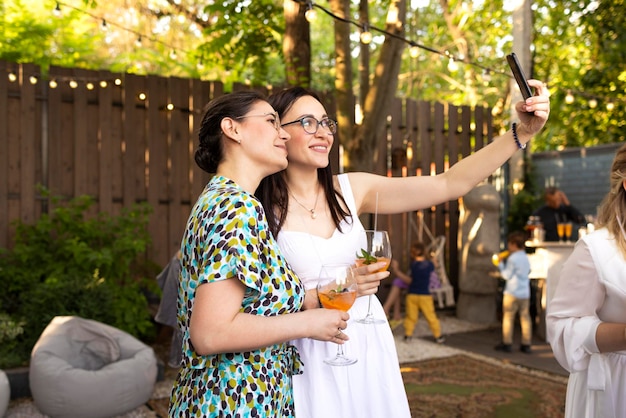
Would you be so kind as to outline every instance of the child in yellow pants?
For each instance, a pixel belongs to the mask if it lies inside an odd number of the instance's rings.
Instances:
[[[442,336],[440,323],[435,312],[434,301],[429,289],[430,275],[434,270],[434,266],[432,262],[426,258],[426,253],[424,244],[420,242],[415,242],[411,248],[411,256],[413,260],[411,263],[411,277],[399,270],[397,262],[392,263],[392,272],[397,276],[409,284],[408,293],[405,301],[404,340],[409,341],[412,336],[419,317],[420,310],[426,319],[435,339],[436,343],[443,343],[446,339]]]

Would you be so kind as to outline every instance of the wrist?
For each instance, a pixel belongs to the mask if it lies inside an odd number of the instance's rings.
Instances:
[[[519,149],[524,150],[528,141],[523,141],[520,139],[519,132],[519,125],[515,122],[513,122],[511,126],[511,132],[515,143],[518,148]]]

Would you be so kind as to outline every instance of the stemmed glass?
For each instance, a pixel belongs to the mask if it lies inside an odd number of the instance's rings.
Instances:
[[[572,232],[573,226],[571,222],[567,222],[565,225],[564,233],[566,242],[570,243],[571,241]]]
[[[350,309],[356,299],[357,289],[357,283],[353,268],[350,264],[328,264],[322,266],[318,283],[317,289],[319,300],[323,307],[329,309],[337,309],[346,312]],[[357,358],[352,358],[345,355],[342,344],[338,344],[337,351],[335,357],[324,359],[325,363],[335,366],[345,366],[353,364],[357,362]]]
[[[557,231],[559,238],[559,242],[564,242],[565,232],[566,228],[566,224],[562,222],[557,222]]]
[[[357,254],[356,265],[358,267],[384,261],[386,262],[385,266],[376,271],[379,272],[385,271],[389,266],[391,259],[391,247],[387,231],[373,230],[364,230],[362,233],[361,248]],[[382,324],[387,322],[386,320],[375,318],[371,310],[371,301],[374,295],[369,295],[368,304],[368,310],[365,317],[356,321],[363,324]]]

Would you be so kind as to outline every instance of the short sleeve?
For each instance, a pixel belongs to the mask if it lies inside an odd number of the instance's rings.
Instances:
[[[267,241],[267,230],[262,207],[255,199],[247,195],[225,196],[216,207],[216,212],[212,218],[214,222],[209,225],[199,225],[201,230],[207,230],[206,234],[198,234],[199,237],[205,236],[207,240],[203,250],[199,251],[201,255],[201,266],[198,270],[198,285],[232,278],[236,278],[247,287],[257,290],[262,286],[261,276],[263,271],[262,264],[264,265],[262,243]],[[203,248],[202,242],[196,242],[196,248]]]

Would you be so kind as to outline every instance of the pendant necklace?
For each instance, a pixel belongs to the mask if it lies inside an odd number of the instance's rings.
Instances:
[[[318,187],[314,205],[312,209],[308,209],[307,207],[297,200],[297,199],[289,190],[289,194],[294,200],[294,201],[304,209],[309,212],[310,212],[310,216],[312,220],[317,218],[315,211],[317,204],[319,196],[319,185]]]

